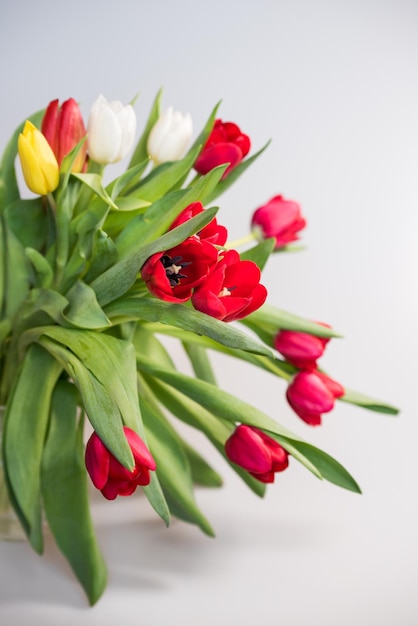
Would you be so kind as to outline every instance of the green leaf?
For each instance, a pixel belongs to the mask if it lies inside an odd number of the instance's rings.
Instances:
[[[308,469],[318,477],[327,479],[342,487],[356,491],[360,491],[354,480],[342,466],[328,455],[320,450],[302,442],[299,437],[284,428],[261,411],[238,398],[204,381],[195,379],[184,375],[178,372],[165,370],[142,355],[137,353],[137,363],[140,370],[158,378],[189,397],[198,404],[205,407],[216,416],[234,423],[238,421],[262,429],[279,436],[281,445]],[[321,468],[317,465],[320,458]]]
[[[261,242],[257,245],[250,249],[244,252],[240,253],[240,258],[243,260],[248,260],[252,261],[262,270],[263,270],[270,256],[273,251],[275,243],[275,238],[269,238]]]
[[[176,190],[168,193],[153,203],[145,212],[130,219],[116,240],[116,244],[121,256],[126,256],[138,248],[139,243],[143,244],[151,242],[169,230],[173,222],[186,207],[195,202],[202,201],[207,193],[214,189],[226,167],[222,166],[213,170],[207,175],[203,177],[190,189]],[[108,221],[113,217],[109,216]]]
[[[124,423],[141,435],[142,425],[139,409],[136,381],[135,352],[132,344],[98,332],[46,326],[26,332],[26,341],[37,341],[47,349],[61,363],[80,390],[85,408],[92,425],[109,450],[125,467],[132,468],[133,458],[122,429],[122,418]]]
[[[198,452],[183,439],[182,440],[182,447],[188,459],[193,481],[196,484],[201,486],[213,488],[222,486],[223,482],[222,478],[207,462]]]
[[[93,289],[82,281],[78,280],[73,286],[66,295],[69,303],[68,307],[63,315],[64,319],[74,326],[87,329],[102,329],[112,325],[97,302],[96,295]]]
[[[218,320],[201,312],[192,309],[186,305],[166,302],[152,298],[145,298],[127,297],[111,304],[106,307],[105,312],[112,321],[118,321],[119,316],[131,319],[141,319],[151,322],[157,322],[170,325],[201,335],[207,336],[224,345],[233,348],[270,356],[272,355],[270,350],[234,326]]]
[[[334,484],[356,493],[361,493],[360,488],[355,480],[339,462],[323,451],[305,442],[291,440],[290,442],[288,438],[283,438],[271,433],[272,437],[282,444],[289,452],[295,456],[295,450],[309,460],[312,464],[320,473],[321,477]]]
[[[216,378],[206,350],[203,347],[191,342],[184,342],[183,346],[193,368],[196,377],[212,384],[216,385]]]
[[[178,339],[189,347],[192,344],[197,347],[213,350],[241,360],[245,361],[281,378],[289,380],[297,370],[295,367],[280,359],[270,356],[266,356],[234,348],[230,348],[206,336],[198,335],[194,332],[187,331],[175,326],[171,326],[167,324],[162,324],[158,322],[148,322],[140,326],[150,333],[167,335]],[[197,377],[205,379],[202,376]]]
[[[102,176],[97,173],[74,173],[71,175],[81,181],[84,185],[90,189],[102,200],[108,205],[117,210],[118,208],[112,199],[105,190],[102,185]]]
[[[39,251],[44,246],[48,229],[48,219],[43,200],[40,196],[33,199],[18,200],[9,205],[4,212],[5,220],[8,229],[12,231],[16,237],[24,247],[34,248]]]
[[[175,187],[178,182],[189,172],[197,157],[199,150],[195,150],[194,152],[190,152],[180,160],[172,162],[167,162],[160,165],[153,169],[148,176],[141,180],[139,184],[134,187],[130,192],[134,191],[143,199],[153,202],[162,197]]]
[[[266,485],[252,477],[248,472],[233,464],[229,460],[226,455],[224,446],[226,440],[231,434],[235,426],[226,420],[216,417],[202,406],[174,388],[165,384],[157,378],[146,375],[144,377],[158,399],[172,414],[185,423],[197,429],[205,435],[225,460],[255,494],[261,497],[265,494]]]
[[[148,156],[144,161],[128,169],[111,183],[106,188],[106,192],[115,200],[120,196],[122,196],[127,193],[130,186],[137,184],[150,161]],[[116,201],[119,208],[121,208],[120,203]]]
[[[250,157],[244,160],[231,170],[227,176],[220,182],[214,191],[206,200],[208,202],[212,202],[229,188],[245,171],[266,149],[270,143],[270,139],[260,150]]]
[[[340,397],[339,400],[352,404],[363,407],[369,410],[390,415],[396,415],[399,413],[399,409],[391,405],[385,403],[379,400],[374,399],[368,396],[349,389],[345,388],[345,392],[344,396]]]
[[[35,551],[42,554],[43,546],[41,508],[41,463],[50,410],[51,395],[62,368],[50,354],[37,345],[32,345],[28,350],[11,396],[7,405],[4,432],[4,452],[5,468],[12,493],[17,505],[17,512],[27,533],[31,544]]]
[[[77,396],[74,385],[60,381],[56,386],[52,399],[51,419],[43,457],[42,470],[42,493],[45,511],[49,526],[60,550],[66,558],[84,589],[92,606],[98,600],[105,588],[107,580],[106,564],[98,546],[89,510],[89,500],[84,459],[83,430],[83,419],[77,425]]]
[[[129,169],[136,165],[145,161],[148,157],[147,144],[149,133],[157,121],[160,116],[161,99],[162,95],[162,89],[160,89],[157,94],[152,106],[145,128],[136,146],[129,165]]]
[[[217,114],[221,101],[219,101],[215,106],[210,115],[203,129],[190,148],[189,153],[194,153],[196,149],[201,149],[204,147],[209,136],[212,131]]]
[[[198,507],[194,498],[192,477],[188,460],[176,432],[161,413],[150,406],[146,401],[142,399],[141,408],[150,448],[157,464],[157,475],[170,508],[174,515],[184,520],[197,525],[208,535],[213,536],[213,531],[209,523]]]
[[[35,285],[41,288],[49,288],[52,284],[54,275],[53,270],[46,257],[37,250],[33,248],[27,247],[25,250],[26,255],[32,265],[36,278]]]
[[[184,241],[188,237],[201,229],[214,217],[216,210],[212,209],[208,209],[202,213],[197,215],[183,224],[170,231],[154,241],[141,247],[129,256],[124,258],[109,269],[91,283],[92,288],[96,291],[98,301],[102,306],[121,296],[133,285],[142,266],[149,257],[155,253],[167,250]]]
[[[306,319],[296,315],[277,308],[271,305],[265,304],[262,307],[240,322],[246,325],[247,323],[252,328],[261,327],[276,334],[280,329],[287,330],[291,330],[309,333],[317,336],[330,338],[335,337],[341,338],[341,335],[332,329],[315,322]]]
[[[3,268],[3,280],[4,316],[12,319],[25,299],[28,293],[32,276],[31,266],[25,252],[24,248],[15,236],[12,231],[3,226]]]

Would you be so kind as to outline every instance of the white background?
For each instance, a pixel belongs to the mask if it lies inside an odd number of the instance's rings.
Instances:
[[[322,365],[341,383],[397,405],[403,410],[398,419],[340,404],[316,430],[302,423],[286,406],[283,381],[216,358],[222,386],[244,397],[314,444],[338,458],[358,479],[364,495],[355,495],[316,479],[294,461],[261,501],[251,494],[201,438],[193,436],[226,479],[222,490],[197,492],[198,501],[218,533],[215,541],[179,521],[167,531],[141,496],[109,503],[93,495],[93,509],[99,539],[109,566],[109,586],[100,602],[91,610],[67,566],[50,540],[42,560],[25,544],[0,543],[0,622],[6,626],[24,624],[65,625],[126,624],[192,626],[272,624],[334,626],[415,626],[418,622],[417,387],[418,79],[418,4],[413,0],[230,1],[102,1],[3,0],[0,7],[1,149],[15,126],[52,99],[77,98],[85,115],[98,94],[127,102],[140,91],[136,107],[140,129],[158,87],[164,86],[164,104],[192,114],[197,134],[215,103],[222,98],[221,118],[237,122],[251,137],[255,150],[272,137],[271,147],[221,201],[220,221],[228,226],[232,239],[246,234],[252,211],[278,192],[300,202],[309,225],[303,236],[305,252],[273,258],[263,277],[272,303],[297,314],[329,322],[346,337],[330,344]]]

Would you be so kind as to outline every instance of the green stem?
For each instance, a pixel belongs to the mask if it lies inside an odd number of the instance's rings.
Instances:
[[[48,193],[48,200],[55,217],[56,233],[56,239],[55,244],[56,248],[55,261],[55,269],[54,286],[58,291],[61,284],[65,266],[68,260],[69,250],[69,227],[70,221],[68,216],[60,203],[56,204],[53,195]]]
[[[249,233],[249,234],[239,239],[232,242],[227,242],[224,247],[227,249],[230,249],[240,247],[257,239],[256,235],[252,232]]]

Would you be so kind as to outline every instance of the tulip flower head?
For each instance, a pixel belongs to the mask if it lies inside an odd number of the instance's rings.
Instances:
[[[59,181],[59,167],[55,156],[47,140],[44,136],[30,121],[26,121],[22,132],[18,138],[18,152],[25,181],[29,189],[36,194],[45,195],[53,191],[58,187]]]
[[[216,217],[214,217],[210,222],[199,231],[196,235],[199,239],[212,243],[214,245],[223,246],[227,240],[228,234],[227,229],[223,226],[218,224]],[[201,213],[205,210],[200,202],[195,202],[185,208],[171,225],[170,230],[186,222],[193,217]]]
[[[69,98],[59,108],[59,102],[57,99],[50,102],[46,110],[42,123],[41,129],[55,155],[59,165],[61,165],[63,159],[81,140],[86,134],[86,130],[79,106],[73,98]],[[73,172],[81,172],[85,166],[87,146],[85,142],[81,148],[73,164],[72,169]]]
[[[179,160],[184,154],[192,136],[193,128],[192,119],[189,113],[184,115],[170,107],[159,118],[153,127],[149,135],[147,145],[148,152],[155,164],[159,164],[165,162]]]
[[[312,370],[316,369],[316,362],[323,354],[329,339],[302,332],[284,330],[280,330],[274,338],[274,347],[285,359],[299,369],[308,370]],[[328,326],[326,324],[321,325]]]
[[[233,168],[237,166],[248,153],[251,146],[250,138],[246,134],[242,133],[239,127],[235,124],[231,122],[227,122],[217,119],[206,143],[196,161],[194,165],[195,170],[201,174],[205,174],[217,166],[228,163],[230,164],[222,176],[225,178]]]
[[[264,239],[273,237],[276,239],[275,248],[277,250],[298,239],[298,232],[306,226],[306,220],[302,217],[300,205],[292,200],[286,200],[282,195],[277,195],[264,205],[258,208],[254,213],[252,217],[251,227],[254,234],[261,242]]]
[[[234,463],[246,470],[253,476],[260,481],[266,483],[270,483],[274,482],[275,473],[283,471],[288,467],[288,454],[284,448],[273,439],[260,430],[247,425],[240,424],[226,442],[225,449],[228,458]]]
[[[334,406],[335,399],[344,395],[344,388],[338,383],[324,374],[316,370],[311,372],[305,371],[298,372],[289,385],[286,393],[286,397],[290,405],[297,415],[308,424],[313,426],[321,424],[321,415],[332,410]]]
[[[125,496],[131,495],[138,486],[148,485],[150,481],[149,471],[156,470],[156,464],[149,450],[137,433],[124,425],[125,435],[134,457],[135,465],[131,471],[121,465],[105,446],[97,434],[93,433],[86,445],[85,458],[86,468],[95,487],[100,490],[104,497],[109,500],[115,499],[118,495]]]
[[[124,106],[120,101],[116,101],[108,102],[101,94],[94,103],[91,109],[87,128],[88,132],[88,144],[87,148],[90,158],[101,164],[107,164],[114,163],[124,158],[131,148],[135,137],[136,125],[136,115],[131,105]]]
[[[182,303],[190,299],[193,289],[206,280],[208,275],[217,262],[218,256],[218,251],[212,244],[197,237],[190,237],[181,244],[169,250],[152,255],[142,267],[141,275],[151,293],[160,299],[170,302]]]
[[[201,285],[196,288],[192,297],[192,303],[194,308],[218,319],[228,322],[241,319],[259,308],[264,302],[267,296],[267,289],[259,283],[260,279],[260,270],[254,262],[240,259],[238,251],[229,250],[221,256],[215,268]]]

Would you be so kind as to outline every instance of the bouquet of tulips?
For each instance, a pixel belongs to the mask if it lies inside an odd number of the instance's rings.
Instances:
[[[287,469],[290,460],[301,463],[313,474],[352,491],[360,491],[354,479],[335,459],[288,431],[274,419],[218,386],[208,355],[213,350],[287,380],[286,399],[297,416],[309,425],[317,425],[338,399],[382,412],[397,413],[395,408],[346,389],[317,366],[329,340],[337,335],[329,325],[305,320],[266,303],[267,289],[259,280],[269,256],[289,250],[306,223],[298,203],[277,195],[254,212],[249,236],[240,252],[228,240],[227,228],[218,222],[215,200],[238,179],[265,148],[251,155],[251,140],[235,123],[219,120],[216,107],[192,145],[192,118],[169,109],[160,113],[161,92],[155,100],[135,148],[136,116],[133,107],[99,97],[92,107],[86,127],[76,100],[54,101],[19,126],[3,153],[0,174],[0,296],[1,308],[0,403],[2,407],[2,486],[33,549],[41,554],[46,523],[93,605],[106,586],[106,568],[95,536],[89,509],[89,479],[106,499],[132,495],[140,485],[156,513],[169,525],[172,516],[196,525],[210,536],[214,531],[195,501],[194,486],[219,487],[222,478],[174,426],[177,419],[201,431],[255,494],[262,496],[276,474]],[[163,339],[165,335],[176,339],[189,358],[194,376],[177,370]],[[104,185],[104,168],[132,153],[126,172]],[[27,189],[21,196],[15,168],[19,161]],[[91,424],[86,435],[85,419]]]

